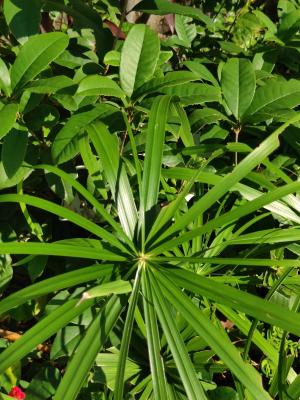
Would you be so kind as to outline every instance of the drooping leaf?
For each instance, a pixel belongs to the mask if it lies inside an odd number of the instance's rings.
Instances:
[[[256,82],[255,72],[251,62],[249,60],[238,58],[232,58],[226,62],[222,69],[222,74],[221,81],[222,91],[229,109],[237,120],[241,119],[250,105],[252,101],[255,92]]]
[[[145,25],[141,25],[137,24],[132,27],[126,39],[121,52],[120,71],[120,80],[122,88],[128,97],[131,97],[134,91],[144,83],[151,79],[155,70],[159,56],[160,44],[157,34]]]
[[[68,45],[69,40],[66,34],[59,32],[51,32],[33,36],[28,39],[28,40],[21,48],[19,53],[11,69],[11,82],[12,90],[16,92],[41,72],[48,67],[50,63],[64,51]]]

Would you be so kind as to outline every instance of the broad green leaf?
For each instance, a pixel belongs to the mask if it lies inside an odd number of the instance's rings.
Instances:
[[[108,182],[113,196],[117,206],[119,218],[124,230],[129,238],[133,238],[137,221],[137,211],[124,163],[119,154],[119,146],[117,137],[109,132],[105,125],[101,122],[96,123],[88,126],[87,129],[88,133],[99,156]]]
[[[28,301],[45,295],[53,292],[99,279],[106,276],[111,276],[115,268],[114,264],[96,264],[91,266],[79,269],[52,277],[28,286],[8,296],[0,301],[0,315],[2,315],[11,309],[20,305]]]
[[[255,399],[267,400],[271,399],[267,392],[263,389],[258,372],[251,366],[242,360],[238,351],[233,345],[224,331],[216,327],[204,313],[175,285],[164,274],[153,271],[156,278],[162,286],[162,296],[165,296],[168,300],[181,314],[194,329],[217,354],[250,392]]]
[[[180,97],[180,101],[183,105],[187,105],[202,104],[208,102],[216,102],[220,101],[221,94],[219,89],[214,86],[202,83],[188,83],[179,85],[167,87],[159,90],[162,93]]]
[[[120,98],[124,98],[125,94],[120,88],[113,80],[108,77],[96,75],[90,75],[83,79],[80,83],[77,90],[77,94],[83,96],[111,96]]]
[[[229,108],[237,120],[241,120],[246,111],[249,107],[252,101],[255,92],[256,82],[255,72],[252,64],[249,60],[237,58],[232,58],[225,63],[222,69],[221,86],[224,97]]]
[[[105,54],[103,62],[108,65],[119,67],[120,66],[120,62],[121,54],[120,52],[115,50],[111,50]]]
[[[206,81],[211,82],[214,86],[219,87],[218,81],[217,81],[213,75],[206,66],[199,61],[194,60],[192,61],[185,61],[183,64],[189,68],[191,72],[192,72],[196,75],[198,75],[198,79],[202,79]]]
[[[191,125],[193,129],[193,131],[195,130],[202,129],[205,125],[209,125],[217,122],[220,120],[228,120],[228,118],[223,114],[217,110],[212,108],[206,107],[204,108],[195,110],[190,114],[189,119]]]
[[[145,152],[144,171],[142,183],[142,211],[145,219],[144,223],[148,222],[150,224],[153,219],[153,209],[157,203],[161,174],[161,165],[163,153],[163,146],[164,142],[166,125],[171,98],[170,96],[160,96],[155,98],[150,111],[146,140]]]
[[[186,270],[176,269],[168,271],[168,276],[175,281],[177,285],[209,298],[221,304],[243,312],[257,319],[268,323],[272,325],[278,326],[285,330],[292,332],[297,335],[299,335],[300,329],[300,321],[296,318],[296,314],[285,307],[278,304],[276,305],[261,298],[215,281]]]
[[[6,21],[11,31],[16,39],[21,43],[25,42],[28,36],[31,36],[39,33],[39,26],[41,18],[41,7],[42,5],[40,0],[32,0],[28,2],[21,0],[5,0],[4,3],[3,10]]]
[[[11,80],[9,71],[4,61],[0,58],[0,88],[5,94],[8,98],[11,94]]]
[[[0,128],[0,139],[2,138],[12,129],[17,117],[18,109],[18,105],[16,104],[6,104],[0,111],[0,119],[1,123]]]
[[[128,97],[131,97],[134,91],[139,87],[152,78],[158,61],[160,46],[158,35],[145,25],[141,25],[137,24],[132,27],[126,39],[121,52],[120,71],[120,80],[122,88]]]
[[[20,182],[24,180],[31,174],[32,170],[30,166],[25,164],[23,168],[23,166],[18,169],[14,175],[10,178],[8,176],[4,168],[3,162],[1,160],[0,165],[0,188],[3,189],[13,187],[20,183]]]
[[[150,363],[151,375],[153,383],[153,389],[155,398],[160,399],[167,399],[166,384],[166,377],[165,375],[163,359],[161,355],[161,346],[158,327],[157,318],[155,311],[152,293],[149,280],[145,273],[142,274],[142,279],[143,302],[145,317],[145,323],[147,335],[147,339],[148,351]]]
[[[175,27],[178,38],[185,43],[186,47],[191,47],[191,44],[197,35],[196,25],[192,23],[192,19],[188,17],[186,17],[179,14],[175,15]]]
[[[116,374],[116,383],[114,392],[114,396],[115,400],[123,400],[126,369],[127,360],[132,333],[134,320],[134,315],[138,300],[141,282],[142,267],[141,264],[138,268],[136,273],[131,295],[129,300],[129,304],[123,331],[120,349],[118,366]]]
[[[15,128],[11,129],[9,133],[7,133],[4,139],[1,152],[1,158],[3,166],[8,178],[12,178],[16,173],[23,163],[26,152],[28,140],[28,132],[24,127],[18,126]],[[11,110],[11,108],[9,111],[15,112],[15,109]],[[14,116],[12,115],[8,116],[8,118]],[[4,110],[2,109],[0,112]]]
[[[43,199],[28,195],[10,194],[5,195],[0,195],[0,203],[7,202],[18,202],[33,206],[44,210],[50,212],[63,218],[65,218],[77,225],[80,226],[88,231],[105,240],[110,244],[114,245],[121,250],[126,252],[126,249],[113,234],[91,221],[77,213],[64,207],[58,205],[54,203]]]
[[[56,164],[61,164],[75,157],[75,155],[79,152],[78,145],[78,138],[85,128],[88,125],[97,119],[102,119],[110,115],[113,119],[113,114],[119,111],[114,106],[107,104],[98,104],[88,111],[80,111],[69,118],[62,129],[58,133],[52,145],[52,156]]]
[[[184,71],[176,71],[167,73],[164,77],[160,78],[154,78],[145,83],[137,89],[134,93],[132,97],[133,99],[137,99],[145,96],[152,93],[161,91],[162,89],[187,83],[193,81],[200,79],[197,75],[192,72]]]
[[[117,380],[117,371],[119,360],[119,353],[115,354],[109,353],[98,353],[95,361],[96,367],[94,371],[97,383],[103,384],[113,391],[115,391]],[[126,361],[125,376],[124,380],[128,383],[133,386],[133,392],[137,387],[137,393],[139,392],[138,385],[134,386],[136,382],[136,377],[141,373],[142,369],[137,363],[132,361],[128,357]]]
[[[96,356],[100,352],[102,347],[105,343],[110,332],[117,321],[124,306],[124,299],[114,296],[109,301],[105,307],[100,311],[88,328],[84,337],[77,348],[75,353],[67,367],[66,371],[53,399],[56,400],[76,400],[79,391],[83,384],[90,369],[95,361]]]
[[[12,344],[4,351],[0,355],[0,373],[3,373],[5,370],[24,357],[35,348],[38,344],[42,343],[58,331],[62,327],[79,315],[85,310],[93,305],[93,299],[76,306],[78,300],[74,299],[66,302],[65,304],[52,311],[49,315],[43,318],[36,324],[22,335],[22,337]]]
[[[40,79],[31,82],[25,87],[26,91],[28,91],[32,93],[45,94],[50,94],[55,93],[60,90],[68,87],[69,88],[73,86],[75,86],[75,84],[73,80],[64,75],[58,75],[50,78]]]
[[[212,27],[213,23],[211,19],[202,12],[199,8],[189,7],[174,3],[171,3],[166,0],[143,0],[137,4],[134,8],[135,11],[142,11],[151,14],[165,15],[168,14],[175,14],[187,16],[192,18],[197,19],[205,23],[208,27]]]
[[[198,378],[192,362],[187,352],[184,342],[176,325],[170,309],[170,303],[166,302],[166,295],[161,290],[155,279],[150,274],[150,283],[152,295],[154,300],[155,310],[157,314],[168,344],[173,356],[178,371],[189,400],[197,400],[208,399]]]
[[[250,107],[246,112],[243,119],[247,122],[260,122],[277,115],[275,114],[280,110],[293,108],[300,104],[300,81],[293,79],[286,81],[271,79],[265,85],[259,88],[256,92]]]
[[[79,258],[83,258],[99,260],[114,261],[123,261],[127,260],[127,257],[112,253],[106,250],[99,248],[84,246],[78,246],[53,243],[33,243],[27,242],[21,243],[15,242],[10,242],[8,243],[0,243],[0,249],[1,253],[6,254],[29,254],[38,255],[42,254],[52,256],[72,257]]]
[[[286,41],[288,40],[299,31],[300,27],[300,10],[298,9],[286,14],[283,14],[278,30],[277,35],[282,41]]]
[[[15,93],[17,91],[35,77],[41,72],[48,67],[51,62],[63,52],[68,45],[69,40],[66,34],[59,32],[52,32],[33,36],[28,39],[28,40],[21,48],[11,70],[11,81],[12,89]]]

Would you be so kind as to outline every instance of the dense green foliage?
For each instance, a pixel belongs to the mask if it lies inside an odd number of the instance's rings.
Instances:
[[[135,23],[127,22],[124,5],[115,0],[4,0],[0,20],[0,147],[0,208],[0,398],[7,399],[12,386],[20,385],[26,393],[26,400],[99,400],[146,399],[298,400],[300,396],[299,336],[300,198],[299,162],[300,146],[300,6],[298,0],[260,1],[193,1],[177,3],[164,0],[143,0],[135,7],[139,20]],[[156,17],[162,30],[158,33],[150,22],[155,15],[167,17]]]

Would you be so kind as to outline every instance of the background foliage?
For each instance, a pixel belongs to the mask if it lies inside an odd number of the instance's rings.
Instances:
[[[16,384],[26,392],[26,399],[84,400],[133,399],[249,399],[300,399],[299,334],[300,199],[299,190],[300,114],[299,47],[300,7],[298,0],[260,1],[192,1],[142,0],[130,11],[133,3],[110,0],[31,0],[5,0],[1,2],[0,87],[0,200],[1,206],[0,235],[0,397],[6,400]]]

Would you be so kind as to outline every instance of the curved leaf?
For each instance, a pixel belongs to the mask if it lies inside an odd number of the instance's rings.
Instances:
[[[160,44],[158,36],[150,28],[145,25],[139,25],[139,24],[132,27],[126,39],[121,52],[120,71],[120,80],[122,88],[128,97],[131,97],[135,89],[136,89],[147,81],[153,76],[159,56]]]
[[[201,104],[207,102],[211,102],[220,101],[221,94],[220,91],[217,87],[211,85],[199,83],[187,83],[179,85],[172,86],[160,89],[160,92],[163,93],[179,97],[182,104],[186,105]]]
[[[11,69],[11,85],[14,93],[34,78],[41,72],[48,67],[50,63],[64,51],[68,45],[69,41],[68,37],[66,34],[59,32],[52,32],[33,36],[28,39],[28,40],[21,48],[19,53]]]

